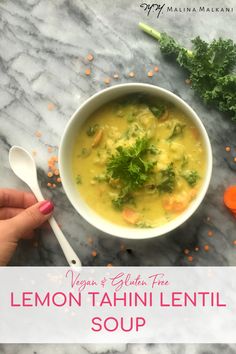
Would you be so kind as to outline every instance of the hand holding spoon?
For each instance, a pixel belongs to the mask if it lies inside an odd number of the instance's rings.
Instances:
[[[22,148],[17,146],[13,146],[9,152],[9,162],[12,169],[17,176],[28,185],[38,200],[39,201],[43,201],[44,199],[38,184],[37,172],[35,162],[33,158],[29,152]],[[49,220],[49,224],[50,224],[59,243],[70,266],[75,267],[79,267],[82,265],[80,260],[68,242],[66,238],[59,227],[53,216]]]

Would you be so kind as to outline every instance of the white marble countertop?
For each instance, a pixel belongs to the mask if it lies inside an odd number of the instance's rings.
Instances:
[[[225,145],[234,146],[235,141],[236,125],[214,110],[204,106],[185,82],[186,75],[179,67],[162,56],[156,42],[138,29],[137,24],[141,21],[146,22],[160,30],[168,32],[186,46],[191,46],[190,39],[198,35],[208,41],[218,37],[231,38],[236,42],[235,21],[236,8],[234,0],[213,1],[209,0],[196,1],[178,0],[178,11],[164,12],[157,20],[155,12],[147,16],[140,5],[143,1],[131,0],[102,0],[97,2],[90,0],[13,0],[1,0],[0,6],[0,186],[27,189],[13,174],[8,165],[8,151],[11,145],[20,145],[35,153],[35,158],[39,167],[40,183],[46,198],[52,198],[56,206],[55,214],[69,240],[80,256],[84,265],[105,265],[109,263],[116,265],[197,265],[201,266],[214,265],[219,266],[236,265],[236,249],[232,241],[236,239],[235,220],[223,206],[222,199],[224,189],[231,184],[235,184],[236,176],[234,165],[225,161],[226,156],[232,160],[235,149],[230,157],[225,152]],[[126,241],[103,234],[85,222],[75,211],[59,186],[55,189],[48,189],[47,162],[51,155],[57,155],[61,135],[70,116],[83,101],[94,93],[107,86],[103,81],[111,77],[110,85],[128,82],[145,82],[166,88],[177,94],[193,107],[201,118],[208,132],[212,144],[214,159],[213,175],[209,190],[203,204],[189,221],[179,229],[167,236],[149,240],[137,241]],[[104,346],[86,345],[0,345],[0,353],[59,353],[143,353],[236,353],[236,347],[224,345],[109,345]],[[65,259],[52,233],[48,229],[39,233],[37,242],[22,243],[12,261],[12,265],[66,265]],[[215,11],[185,13],[183,9],[188,6],[199,8],[200,5],[211,8]],[[217,6],[235,8],[229,13],[219,13],[214,10]],[[160,71],[150,79],[146,73],[157,64]],[[194,260],[190,263],[182,250],[189,249]],[[167,0],[164,10],[169,6],[177,6],[175,0]],[[86,58],[90,52],[95,56],[91,63]],[[86,77],[85,72],[86,68],[91,68],[91,75]],[[205,244],[209,244],[209,252],[204,251]],[[135,74],[134,79],[128,76],[132,70]],[[120,78],[115,80],[113,76],[117,71]],[[96,258],[91,254],[94,249],[97,253]],[[48,146],[52,147],[52,153],[48,153]],[[208,235],[209,230],[213,232],[213,237]],[[199,247],[199,252],[194,251],[195,247]]]

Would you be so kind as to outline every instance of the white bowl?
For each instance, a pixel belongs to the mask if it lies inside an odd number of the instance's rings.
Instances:
[[[72,116],[69,121],[62,137],[59,152],[59,167],[63,186],[67,196],[74,207],[83,218],[98,229],[115,236],[132,239],[141,239],[154,237],[163,235],[175,229],[186,221],[197,209],[203,200],[208,188],[212,171],[212,152],[210,142],[206,131],[200,119],[190,106],[177,96],[171,92],[162,88],[146,84],[138,83],[132,83],[128,84],[122,84],[105,89],[92,96],[83,103]],[[172,103],[185,113],[189,119],[193,121],[202,136],[204,148],[206,152],[206,170],[201,187],[196,197],[191,203],[187,209],[173,220],[162,226],[153,228],[143,229],[120,226],[113,223],[102,217],[89,207],[81,196],[74,180],[72,172],[72,153],[75,141],[78,135],[78,132],[85,120],[96,110],[102,105],[119,97],[133,93],[140,93],[140,92],[163,99]]]

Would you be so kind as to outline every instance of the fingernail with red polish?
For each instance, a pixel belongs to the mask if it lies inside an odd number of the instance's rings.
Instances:
[[[44,200],[41,204],[39,209],[42,214],[46,215],[52,212],[54,208],[54,206],[52,202],[47,200],[45,202]]]

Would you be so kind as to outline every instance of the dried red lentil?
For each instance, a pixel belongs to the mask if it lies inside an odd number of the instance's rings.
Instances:
[[[208,231],[208,236],[211,237],[213,236],[213,231],[211,230]]]
[[[95,257],[97,256],[97,253],[94,249],[94,252],[93,250],[91,254],[94,258]]]
[[[149,76],[147,77],[153,77],[153,71],[149,71],[147,75]]]
[[[191,262],[193,261],[193,256],[188,256],[188,261]]]
[[[230,152],[231,150],[230,146],[226,146],[225,148],[226,152]]]
[[[91,75],[91,69],[87,69],[86,68],[85,73],[87,76]]]

